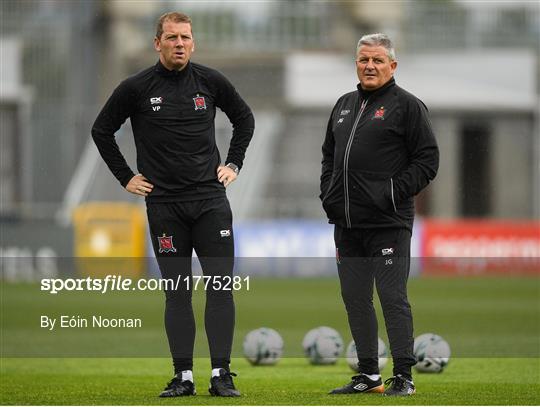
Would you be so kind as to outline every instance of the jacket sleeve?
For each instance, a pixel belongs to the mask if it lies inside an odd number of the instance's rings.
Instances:
[[[255,124],[254,117],[250,108],[247,104],[241,97],[231,83],[221,74],[216,71],[215,85],[217,85],[217,94],[216,105],[225,113],[232,124],[233,128],[233,132],[226,161],[226,163],[234,163],[240,169],[242,168],[246,150],[253,136]]]
[[[335,112],[339,102],[339,100],[334,107],[328,121],[325,139],[322,146],[322,167],[320,179],[320,194],[319,198],[322,200],[326,194],[332,176],[334,164],[334,150],[335,142],[333,130],[333,124]]]
[[[132,113],[134,104],[136,99],[135,94],[126,81],[124,81],[116,88],[102,109],[95,121],[91,131],[92,137],[103,159],[111,171],[124,188],[134,175],[121,152],[115,139],[115,133]]]
[[[437,144],[428,115],[427,107],[419,100],[417,99],[408,101],[407,113],[405,114],[406,144],[409,157],[409,164],[402,172],[393,177],[394,195],[396,202],[401,202],[414,196],[427,186],[430,181],[434,179],[437,173],[439,164],[439,152]]]

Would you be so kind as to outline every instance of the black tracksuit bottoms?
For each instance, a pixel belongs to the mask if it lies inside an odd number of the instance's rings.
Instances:
[[[373,288],[375,284],[382,308],[394,364],[393,373],[411,377],[411,368],[416,362],[413,352],[413,323],[411,309],[407,297],[407,283],[410,266],[410,250],[411,232],[404,228],[348,229],[336,225],[334,234],[338,267],[342,296],[347,312],[352,336],[355,342],[359,361],[359,371],[366,374],[378,374],[378,325],[373,302]]]
[[[235,319],[235,311],[232,290],[221,289],[233,275],[234,257],[234,239],[232,227],[232,214],[227,197],[220,197],[195,201],[162,203],[147,203],[147,213],[154,251],[161,271],[162,278],[181,282],[178,287],[165,289],[165,327],[176,374],[184,370],[193,370],[193,352],[196,328],[192,305],[192,290],[204,290],[206,294],[205,327],[209,345],[212,367],[229,369]],[[206,287],[202,279],[195,289],[191,269],[193,248],[200,262],[204,276],[210,279]]]

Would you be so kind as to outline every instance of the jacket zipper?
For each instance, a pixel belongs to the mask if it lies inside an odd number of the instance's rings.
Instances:
[[[393,178],[390,178],[391,188],[391,196],[394,212],[398,213],[397,212],[397,210],[395,202],[394,193],[394,189]]]
[[[345,213],[347,228],[351,228],[352,226],[350,215],[349,191],[348,188],[348,164],[350,152],[352,145],[356,128],[369,99],[370,98],[366,98],[361,104],[359,111],[352,128],[347,144],[345,152],[344,161],[344,181],[345,203]]]

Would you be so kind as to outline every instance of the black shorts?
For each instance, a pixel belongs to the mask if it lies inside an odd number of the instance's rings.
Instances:
[[[163,203],[147,203],[147,212],[153,248],[163,277],[172,277],[186,273],[182,265],[191,265],[193,249],[200,260],[205,275],[232,275],[232,264],[234,257],[234,238],[231,209],[227,197],[220,197],[195,201]],[[204,259],[214,258],[209,269],[205,268]]]

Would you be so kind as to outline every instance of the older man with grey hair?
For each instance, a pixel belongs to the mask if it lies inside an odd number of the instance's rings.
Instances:
[[[410,244],[414,218],[414,197],[434,179],[438,170],[439,152],[429,119],[426,106],[416,97],[398,86],[393,77],[397,64],[394,47],[388,36],[379,33],[363,36],[358,43],[356,55],[356,67],[359,83],[356,90],[340,97],[334,107],[329,120],[322,150],[321,201],[330,223],[335,224],[336,258],[342,293],[351,331],[357,349],[359,375],[353,377],[351,382],[333,390],[330,394],[346,394],[375,392],[398,396],[413,395],[416,390],[412,379],[411,368],[416,362],[413,352],[413,329],[412,314],[407,295],[407,283],[410,265]],[[373,303],[373,288],[375,284],[383,311],[393,362],[393,376],[383,384],[378,365],[378,325]],[[385,391],[384,384],[390,385]]]

